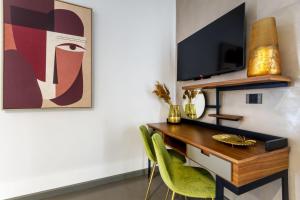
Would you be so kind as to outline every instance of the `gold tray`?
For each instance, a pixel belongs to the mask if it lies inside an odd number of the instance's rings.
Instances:
[[[239,146],[251,146],[256,144],[256,141],[254,140],[246,139],[245,137],[237,135],[229,134],[220,134],[212,136],[212,138],[220,142],[221,142],[232,145]]]

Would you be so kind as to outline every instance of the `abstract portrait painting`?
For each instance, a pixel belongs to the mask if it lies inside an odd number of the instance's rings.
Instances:
[[[74,108],[83,107],[91,107],[92,99],[92,10],[88,8],[56,0],[4,0],[4,55],[3,78],[3,109],[49,108],[68,107]]]

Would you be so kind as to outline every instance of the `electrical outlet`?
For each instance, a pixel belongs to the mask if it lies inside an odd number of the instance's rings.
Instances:
[[[249,104],[262,104],[262,93],[258,93],[254,94],[246,94],[246,103]]]

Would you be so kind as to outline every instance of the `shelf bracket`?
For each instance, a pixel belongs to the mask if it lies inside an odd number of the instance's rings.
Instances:
[[[216,114],[219,115],[220,113],[220,89],[218,88],[216,88]],[[220,119],[218,118],[216,118],[216,124],[219,125],[220,125]]]

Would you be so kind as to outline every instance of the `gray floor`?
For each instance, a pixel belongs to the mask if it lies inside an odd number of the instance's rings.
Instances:
[[[124,181],[109,184],[91,189],[85,191],[77,192],[61,196],[54,197],[46,200],[144,200],[145,194],[147,188],[148,180],[145,176],[141,176],[143,177],[134,178]],[[164,199],[167,189],[161,179],[159,175],[156,175],[155,179],[154,177],[151,193],[151,200],[160,200]],[[183,197],[177,196],[175,200],[183,200]],[[169,199],[171,199],[171,195],[169,195]]]

